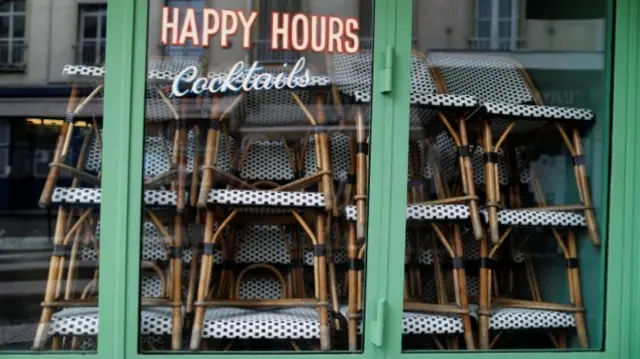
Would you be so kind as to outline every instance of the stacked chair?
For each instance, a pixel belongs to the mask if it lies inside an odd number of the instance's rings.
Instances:
[[[187,343],[191,350],[251,348],[332,350],[344,338],[350,351],[361,350],[366,234],[369,154],[368,109],[371,103],[372,53],[365,51],[353,55],[333,54],[327,58],[330,77],[312,76],[308,87],[217,93],[194,101],[209,119],[205,138],[200,138],[202,120],[189,130],[187,98],[174,99],[164,90],[180,70],[193,65],[202,72],[199,61],[176,59],[151,61],[147,91],[144,148],[144,219],[141,243],[141,345],[148,348],[180,350]],[[556,348],[567,347],[566,328],[576,328],[581,347],[588,345],[578,266],[577,231],[584,229],[595,245],[600,242],[586,176],[585,161],[579,126],[591,123],[594,115],[588,110],[544,106],[527,73],[514,61],[483,56],[427,55],[412,53],[412,69],[408,181],[403,336],[406,347],[433,343],[439,349],[468,348],[489,349],[499,345],[504,332],[522,329],[545,329]],[[54,245],[41,319],[33,346],[42,349],[52,337],[52,348],[90,349],[95,346],[98,318],[97,308],[101,150],[101,126],[97,120],[85,131],[78,158],[70,156],[75,118],[102,95],[103,67],[67,66],[64,74],[99,80],[83,100],[73,90],[40,204],[58,208]],[[548,205],[531,162],[539,150],[525,140],[533,133],[548,133],[555,130],[573,158],[580,205]],[[566,260],[570,304],[544,302],[529,246],[537,239],[553,238]],[[82,262],[90,268],[87,284],[78,289],[77,278]],[[58,177],[63,170],[74,177],[71,187],[58,187]],[[287,65],[262,69],[271,75],[290,71]],[[210,79],[226,76],[212,71]]]
[[[479,284],[481,293],[478,299],[479,347],[487,350],[497,344],[502,332],[519,329],[547,329],[552,342],[557,348],[566,348],[566,335],[557,333],[558,329],[576,327],[580,346],[588,348],[588,341],[580,285],[576,238],[576,231],[585,228],[594,245],[599,245],[600,241],[586,175],[584,154],[581,142],[580,129],[591,124],[594,117],[591,111],[583,109],[544,106],[540,96],[525,70],[512,60],[481,55],[438,55],[430,56],[442,88],[451,93],[473,96],[480,101],[481,107],[467,120],[469,127],[478,132],[473,162],[476,179],[483,178],[486,205],[482,213],[489,228],[488,237],[480,242],[479,254],[481,262]],[[554,130],[559,134],[559,142],[564,143],[573,160],[580,205],[547,205],[537,176],[529,165],[527,150],[541,143],[527,143],[530,138],[540,138],[531,134],[553,134]],[[564,255],[567,265],[570,305],[543,302],[531,257],[526,249],[531,236],[539,237],[554,239]],[[529,299],[515,299],[507,293],[501,293],[500,288],[510,289],[512,283],[501,282],[503,267],[494,265],[498,253],[506,250],[504,243],[508,243],[512,253],[503,256],[523,265],[528,284]],[[527,184],[533,195],[533,201],[522,195],[523,184]],[[534,207],[524,208],[527,203],[532,203]],[[490,332],[496,333],[492,340]]]
[[[600,243],[586,177],[585,162],[580,136],[580,128],[593,122],[593,114],[588,110],[545,106],[525,71],[513,61],[482,56],[440,55],[427,57],[414,52],[412,64],[410,160],[407,217],[407,262],[405,274],[405,309],[403,320],[403,334],[430,334],[441,348],[446,347],[438,340],[437,334],[463,334],[468,349],[494,347],[504,331],[523,329],[546,329],[553,344],[559,348],[567,347],[567,338],[561,329],[576,328],[580,346],[588,346],[578,267],[576,229],[585,228],[594,245]],[[366,251],[364,234],[366,217],[367,127],[361,107],[369,104],[371,81],[371,54],[365,52],[355,55],[333,55],[331,59],[336,109],[344,118],[355,122],[352,150],[355,191],[344,211],[348,229],[349,285],[348,308],[342,310],[348,320],[349,350],[357,350],[362,306],[363,261]],[[544,197],[539,180],[529,164],[526,136],[536,133],[547,133],[549,128],[557,132],[573,158],[578,192],[581,203],[577,205],[549,205]],[[550,233],[566,259],[571,305],[543,302],[532,258],[528,249],[531,236],[543,236]],[[526,275],[527,288],[517,288],[516,273]],[[472,214],[478,209],[483,220],[479,229]],[[434,319],[432,327],[416,325],[419,320],[429,323],[426,318]],[[515,299],[523,290],[531,293],[528,299]],[[455,336],[447,343],[451,349],[458,346]],[[475,266],[467,277],[465,267]],[[472,329],[472,317],[477,323],[477,330]],[[533,203],[535,207],[525,208],[525,203]],[[444,325],[445,319],[457,324]]]
[[[53,349],[92,349],[98,328],[98,309],[97,305],[99,241],[100,236],[98,220],[101,200],[100,180],[102,151],[101,126],[97,120],[86,134],[75,165],[69,164],[70,140],[73,135],[75,118],[89,102],[98,98],[102,90],[101,83],[87,97],[79,101],[74,89],[69,102],[67,120],[62,128],[49,174],[40,202],[42,206],[55,205],[58,211],[53,248],[41,318],[34,342],[34,348],[43,349],[53,336]],[[165,337],[171,337],[171,349],[180,349],[182,338],[183,311],[182,306],[182,258],[190,258],[190,254],[183,251],[182,240],[184,230],[182,212],[184,208],[186,176],[193,171],[195,139],[194,133],[187,134],[180,117],[177,101],[168,98],[160,86],[150,85],[146,92],[146,124],[153,123],[156,130],[146,134],[144,140],[144,195],[145,221],[141,240],[143,273],[147,274],[141,280],[142,301],[141,332],[149,345],[154,346],[163,341]],[[156,60],[150,63],[149,79],[153,81],[158,74],[166,74],[197,62],[189,61]],[[101,80],[105,68],[69,65],[64,68],[64,75]],[[93,276],[86,286],[78,288],[77,279],[79,268],[88,266],[93,269]],[[74,177],[71,187],[56,187],[60,171],[66,171]],[[173,136],[165,136],[173,129]],[[173,228],[168,228],[171,221]]]
[[[422,260],[436,274],[435,285],[438,289],[437,302],[428,303],[420,294],[420,269],[408,266],[403,323],[403,334],[432,335],[438,346],[443,346],[438,336],[450,336],[449,346],[457,347],[457,335],[464,336],[467,348],[475,348],[465,286],[466,281],[462,255],[462,225],[471,223],[474,233],[482,238],[483,230],[479,223],[477,201],[470,170],[470,157],[457,160],[456,149],[464,143],[450,125],[447,116],[462,116],[476,107],[477,103],[472,97],[441,94],[433,79],[426,58],[415,52],[412,61],[411,117],[412,139],[409,150],[411,161],[409,169],[410,189],[408,194],[407,219],[409,227],[407,235],[407,247],[411,252],[430,253],[439,260]],[[349,304],[346,312],[350,350],[358,350],[357,339],[362,299],[362,271],[366,244],[364,233],[365,229],[366,191],[368,160],[366,125],[361,107],[369,104],[371,97],[371,53],[364,52],[354,55],[332,55],[331,66],[334,79],[334,98],[338,112],[354,112],[355,116],[343,115],[347,118],[355,118],[356,131],[354,148],[356,187],[351,202],[344,210],[345,220],[349,222],[348,251],[350,264],[349,279]],[[440,256],[433,255],[440,245],[444,246],[447,254],[455,264],[455,301],[450,301],[445,294],[439,261]],[[457,196],[452,194],[446,183],[455,177],[459,177],[463,187]],[[434,234],[439,244],[426,240]]]
[[[328,274],[327,268],[333,268],[333,263],[327,263],[327,251],[331,252],[331,238],[327,219],[336,211],[335,178],[337,172],[346,177],[348,159],[338,159],[328,153],[334,147],[348,144],[343,138],[329,135],[324,104],[328,92],[329,78],[312,76],[310,86],[298,89],[274,89],[242,93],[222,94],[233,97],[228,108],[221,110],[224,99],[218,94],[211,99],[211,117],[207,137],[197,205],[204,214],[204,236],[190,348],[196,350],[220,344],[220,339],[266,339],[288,341],[295,350],[305,343],[318,344],[323,351],[331,349],[331,313],[338,311],[337,304],[330,305],[329,293],[335,293],[335,277]],[[216,265],[216,253],[223,251],[223,262],[236,263],[244,245],[252,240],[253,236],[259,237],[251,251],[257,255],[246,258],[243,269],[231,270],[225,265],[219,271]],[[313,249],[313,260],[305,263],[313,264],[311,293],[304,286],[303,249],[305,236]],[[288,72],[290,68],[274,66],[263,70],[273,74]],[[333,163],[342,164],[345,170],[334,172]],[[290,266],[289,274],[275,266]],[[289,253],[275,258],[267,258],[274,253]],[[277,249],[284,244],[288,245],[288,252]],[[262,134],[257,137],[251,134],[256,130]],[[209,77],[214,78],[221,74],[211,73]]]

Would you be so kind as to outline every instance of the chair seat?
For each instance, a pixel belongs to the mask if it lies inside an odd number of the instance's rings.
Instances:
[[[319,315],[317,310],[310,308],[269,309],[265,310],[238,308],[214,308],[206,311],[203,332],[203,337],[212,338],[272,339],[311,339],[320,337]]]
[[[490,318],[489,325],[490,329],[496,330],[515,329],[553,328],[568,328],[575,327],[575,318],[573,314],[565,312],[515,308],[502,308],[495,311]]]
[[[101,188],[74,188],[56,187],[52,197],[52,203],[61,204],[91,206],[98,206],[101,202]],[[144,190],[144,202],[145,206],[177,206],[177,192],[164,190]]]
[[[412,92],[410,95],[410,104],[413,106],[423,106],[436,109],[443,108],[458,108],[465,109],[477,107],[478,103],[474,97],[465,95],[447,94],[440,94],[424,92]],[[371,103],[371,91],[355,91],[351,94],[356,102],[363,103]]]
[[[566,107],[533,105],[502,103],[489,102],[483,104],[488,114],[496,117],[519,118],[547,120],[559,120],[564,121],[577,120],[590,121],[594,119],[594,113],[588,109]]]
[[[470,217],[470,213],[468,207],[465,205],[429,205],[411,204],[407,206],[407,220],[414,221],[433,221],[468,220]],[[348,221],[357,221],[357,210],[356,206],[345,206],[345,216]]]
[[[49,335],[65,335],[78,336],[87,335],[94,336],[98,334],[98,327],[99,319],[97,307],[82,307],[78,308],[69,308],[61,310],[53,315],[49,331]],[[150,307],[142,310],[141,317],[141,335],[172,335],[172,308],[164,307]]]
[[[322,193],[306,192],[273,191],[251,190],[232,190],[214,189],[209,192],[207,203],[211,205],[224,205],[232,207],[240,207],[269,212],[283,207],[288,208],[324,208],[325,204],[324,196]]]
[[[524,210],[498,210],[498,221],[501,225],[512,226],[532,226],[555,227],[585,227],[586,223],[585,216],[581,213],[562,211],[549,211],[530,209]],[[487,222],[489,219],[487,210],[481,210],[480,212],[484,217]]]
[[[404,311],[402,320],[403,330],[403,334],[446,334],[463,333],[463,324],[461,316],[451,316],[412,312]],[[341,314],[346,318],[347,318],[348,307],[343,305],[340,309]],[[362,321],[358,321],[358,332],[362,335]]]

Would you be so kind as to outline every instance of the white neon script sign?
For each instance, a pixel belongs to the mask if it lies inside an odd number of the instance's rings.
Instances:
[[[247,91],[279,89],[291,89],[307,87],[311,81],[311,76],[310,72],[306,67],[306,60],[303,56],[292,66],[290,71],[276,74],[265,72],[258,62],[255,62],[247,69],[243,61],[239,61],[232,67],[228,73],[220,74],[213,77],[197,77],[198,71],[197,66],[190,66],[182,70],[176,77],[173,82],[171,92],[172,96],[176,97],[180,97],[191,94],[198,95],[204,92],[217,93]],[[288,65],[283,65],[286,70]]]

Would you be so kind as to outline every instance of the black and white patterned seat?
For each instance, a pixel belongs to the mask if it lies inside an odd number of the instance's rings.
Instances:
[[[77,188],[55,187],[51,203],[65,205],[88,206],[99,206],[102,198],[101,188]],[[148,207],[168,207],[177,205],[177,192],[165,190],[144,190],[143,195],[144,205]]]
[[[294,99],[292,93],[296,94],[303,104],[307,105],[311,102],[313,89],[327,88],[330,84],[330,79],[325,76],[310,75],[308,79],[302,73],[292,74],[293,67],[286,65],[280,66],[267,66],[252,74],[247,83],[268,81],[267,76],[277,76],[282,73],[287,75],[281,80],[286,84],[291,83],[296,85],[295,90],[285,86],[280,89],[275,88],[247,91],[238,106],[235,107],[230,116],[239,120],[243,125],[254,126],[262,126],[309,125],[307,118],[301,107]],[[231,82],[240,86],[246,79],[248,72],[243,72],[231,77]],[[211,80],[224,81],[229,75],[224,73],[210,72],[208,76]]]
[[[409,204],[407,207],[407,221],[465,221],[470,219],[470,213],[467,205],[429,205]],[[356,206],[345,206],[345,218],[349,221],[357,221],[357,210]]]
[[[504,209],[498,211],[498,223],[505,226],[522,227],[586,227],[586,221],[583,213],[564,211],[546,211],[542,209]],[[481,210],[480,213],[488,223],[489,216],[487,210]]]
[[[152,179],[167,173],[171,168],[171,158],[173,143],[160,136],[145,136],[144,151],[144,179]],[[53,190],[52,203],[72,205],[91,206],[98,206],[101,202],[101,189],[97,188],[80,187],[76,188],[58,187]],[[156,207],[171,206],[177,205],[177,192],[163,189],[144,190],[144,202],[146,206]],[[100,143],[94,135],[85,164],[85,169],[90,172],[97,173],[101,172],[102,154]],[[195,135],[191,130],[188,135],[186,172],[193,172],[195,152]]]
[[[443,334],[452,334],[463,333],[463,326],[462,317],[458,316],[439,315],[433,314],[423,313],[404,311],[402,321],[402,334],[405,335]],[[347,318],[348,310],[348,306],[342,306],[340,309],[341,314]],[[362,321],[358,321],[358,332],[362,335]]]
[[[346,96],[358,103],[371,103],[372,75],[372,54],[368,50],[354,54],[332,54],[332,61],[335,83],[339,90]],[[436,109],[447,108],[475,108],[479,104],[472,96],[453,94],[438,94],[433,80],[429,71],[429,64],[420,56],[415,53],[412,57],[412,85],[410,95],[410,104],[414,107],[424,107]],[[425,113],[421,110],[412,111],[411,120],[412,124],[425,124],[425,120],[433,118],[433,113]]]
[[[168,172],[171,167],[171,158],[173,151],[173,142],[159,135],[147,135],[144,139],[144,178],[153,178]],[[102,155],[101,141],[99,141],[93,136],[85,164],[86,171],[97,173],[101,171]],[[195,135],[193,131],[189,131],[187,136],[186,151],[186,170],[189,174],[193,171],[195,152]],[[102,130],[100,130],[100,135],[102,138]]]
[[[167,82],[172,81],[184,69],[191,66],[196,66],[197,72],[202,73],[202,64],[198,59],[192,58],[187,58],[173,57],[171,58],[161,59],[153,58],[149,60],[148,67],[148,80],[152,81],[154,80]],[[62,74],[66,76],[85,78],[94,78],[98,80],[102,80],[106,74],[106,70],[104,66],[97,66],[75,65],[69,64],[64,66]]]
[[[254,225],[250,226],[246,226],[236,231],[235,250],[234,262],[245,264],[254,263],[289,264],[291,261],[291,257],[287,247],[287,243],[290,239],[288,233],[282,232],[280,226],[274,225]],[[223,260],[222,256],[215,256],[214,260],[216,264],[222,264]],[[284,233],[286,237],[282,237]]]
[[[202,65],[198,59],[182,58],[173,57],[165,59],[150,59],[148,66],[148,81],[150,82],[146,88],[145,113],[145,120],[152,122],[174,120],[178,103],[177,98],[170,97],[168,90],[156,83],[168,83],[174,79],[181,71],[190,66],[195,66],[199,75],[202,71]],[[74,65],[65,65],[62,71],[63,75],[75,78],[88,79],[103,82],[106,71],[104,67],[96,66]],[[96,97],[100,99],[104,95],[103,88]],[[163,92],[166,96],[165,98],[158,92]]]
[[[167,261],[169,260],[166,242],[153,223],[149,222],[144,222],[142,226],[143,233],[142,236],[142,241],[141,256],[143,260],[156,261]],[[80,260],[85,261],[97,261],[99,258],[98,250],[92,246],[84,245],[80,251]],[[192,248],[187,248],[183,250],[182,257],[183,261],[187,263],[191,261],[192,257]],[[99,223],[96,227],[95,239],[100,239],[100,227]]]
[[[276,339],[315,339],[320,338],[319,315],[317,309],[307,308],[266,309],[240,308],[230,308],[214,308],[206,310],[203,331],[203,337],[208,338]],[[240,299],[277,299],[282,298],[283,287],[275,278],[267,277],[250,277],[241,283],[240,292]]]
[[[537,129],[550,121],[580,121],[588,124],[594,120],[594,115],[592,111],[587,109],[534,105],[534,96],[521,66],[509,59],[482,55],[452,54],[435,53],[430,55],[430,59],[442,75],[449,93],[472,96],[479,100],[487,114],[493,119],[492,130],[501,134],[511,121],[517,120],[512,132],[527,132]]]
[[[210,191],[208,196],[207,203],[211,205],[222,205],[239,208],[276,207],[276,213],[279,208],[291,209],[305,209],[324,208],[325,202],[323,194],[311,192],[264,191],[254,190],[229,190],[215,189]]]
[[[96,336],[98,332],[99,316],[97,307],[80,307],[76,308],[67,308],[53,314],[49,329],[49,335],[78,336]],[[172,308],[168,307],[150,307],[142,309],[141,316],[141,335],[172,335]],[[160,279],[156,277],[142,277],[141,289],[143,297],[156,298],[160,298],[162,295],[160,288]]]
[[[568,328],[575,327],[575,318],[572,313],[555,311],[515,308],[499,308],[492,312],[489,322],[490,329],[495,330],[522,329],[549,328]]]
[[[484,165],[485,161],[483,149],[479,146],[475,146],[473,150],[472,161],[474,178],[474,182],[478,184],[484,184]],[[507,160],[504,154],[504,151],[501,147],[498,151],[498,177],[500,185],[505,186],[515,184],[510,182],[509,175],[510,167],[507,163]],[[516,149],[516,158],[518,178],[520,184],[529,184],[531,181],[531,175],[529,167],[524,162],[522,158],[522,151]]]

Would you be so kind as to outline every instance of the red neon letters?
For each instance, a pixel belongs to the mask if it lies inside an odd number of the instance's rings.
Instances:
[[[208,8],[203,9],[201,16],[197,15],[195,10],[190,8],[185,9],[164,7],[162,17],[161,41],[163,45],[183,46],[188,43],[194,46],[209,47],[214,37],[217,37],[221,48],[229,48],[231,38],[240,32],[242,47],[248,50],[252,45],[252,29],[258,20],[258,12],[254,11],[248,13],[238,10],[219,10]],[[280,13],[274,11],[271,15],[271,32],[270,37],[272,50],[285,50],[323,52],[356,53],[359,49],[359,21],[354,18],[342,18],[333,16]]]

